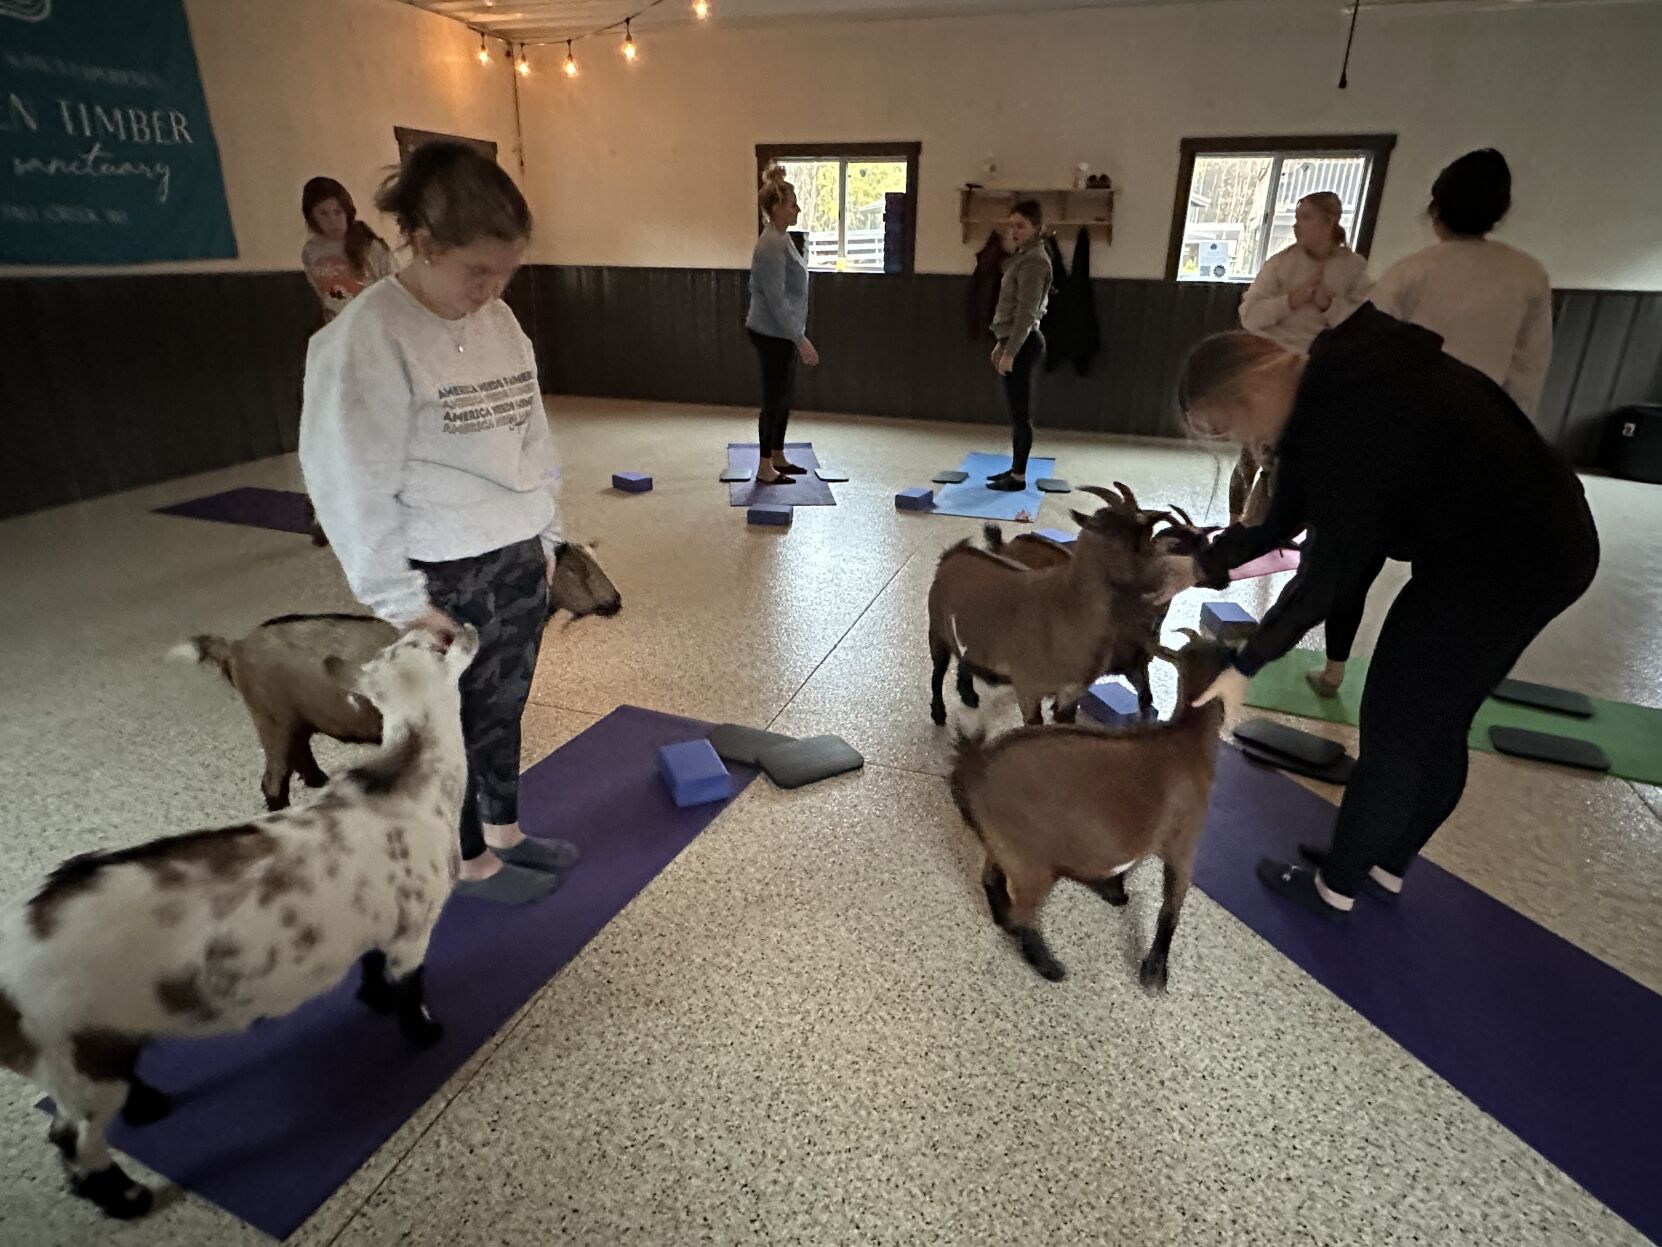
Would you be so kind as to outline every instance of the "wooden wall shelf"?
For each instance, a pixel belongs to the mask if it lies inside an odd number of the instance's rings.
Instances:
[[[1046,229],[1058,231],[1085,228],[1111,244],[1114,189],[1018,189],[967,186],[961,189],[960,218],[964,243],[979,245],[989,233],[1005,221],[1016,203],[1024,199],[1036,199],[1043,208]]]

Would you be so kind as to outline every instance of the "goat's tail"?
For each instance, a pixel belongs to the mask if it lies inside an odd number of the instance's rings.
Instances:
[[[984,840],[983,830],[973,812],[969,794],[970,788],[985,776],[987,752],[985,748],[986,732],[983,727],[967,733],[960,729],[955,739],[956,759],[950,782],[951,796],[963,819],[978,836]]]
[[[988,550],[994,553],[1003,553],[1004,540],[1001,527],[994,523],[986,523],[983,528],[983,537]]]
[[[174,647],[167,655],[170,660],[215,666],[228,683],[234,684],[232,673],[232,655],[230,643],[224,638],[212,635],[198,635]]]

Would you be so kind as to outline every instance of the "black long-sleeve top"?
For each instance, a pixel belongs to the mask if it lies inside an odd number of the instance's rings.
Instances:
[[[1553,552],[1582,550],[1593,526],[1580,482],[1565,460],[1546,443],[1506,392],[1482,374],[1441,352],[1441,338],[1365,305],[1314,341],[1287,423],[1277,444],[1277,479],[1269,510],[1260,526],[1230,526],[1196,560],[1201,584],[1222,587],[1230,569],[1276,549],[1302,529],[1309,530],[1299,570],[1235,660],[1236,668],[1249,676],[1288,651],[1338,603],[1364,593],[1386,557],[1411,562],[1417,571],[1443,569],[1506,576],[1551,573]]]

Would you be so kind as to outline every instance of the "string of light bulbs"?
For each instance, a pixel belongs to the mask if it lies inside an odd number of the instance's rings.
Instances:
[[[651,0],[642,8],[612,23],[564,40],[518,42],[516,53],[514,41],[504,40],[517,72],[521,77],[530,76],[531,68],[526,51],[528,47],[556,46],[563,42],[567,52],[561,69],[567,77],[575,78],[580,71],[574,53],[574,44],[621,30],[625,36],[619,52],[632,65],[639,59],[639,49],[634,39],[632,23],[659,6],[666,0]],[[698,21],[707,20],[711,11],[710,0],[692,0],[691,9]],[[489,65],[492,60],[486,32],[480,31],[480,44],[477,56],[481,65]]]

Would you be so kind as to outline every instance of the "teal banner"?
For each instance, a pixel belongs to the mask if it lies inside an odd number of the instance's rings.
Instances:
[[[182,0],[0,0],[0,263],[52,265],[109,264],[234,257],[237,253],[217,150]]]

